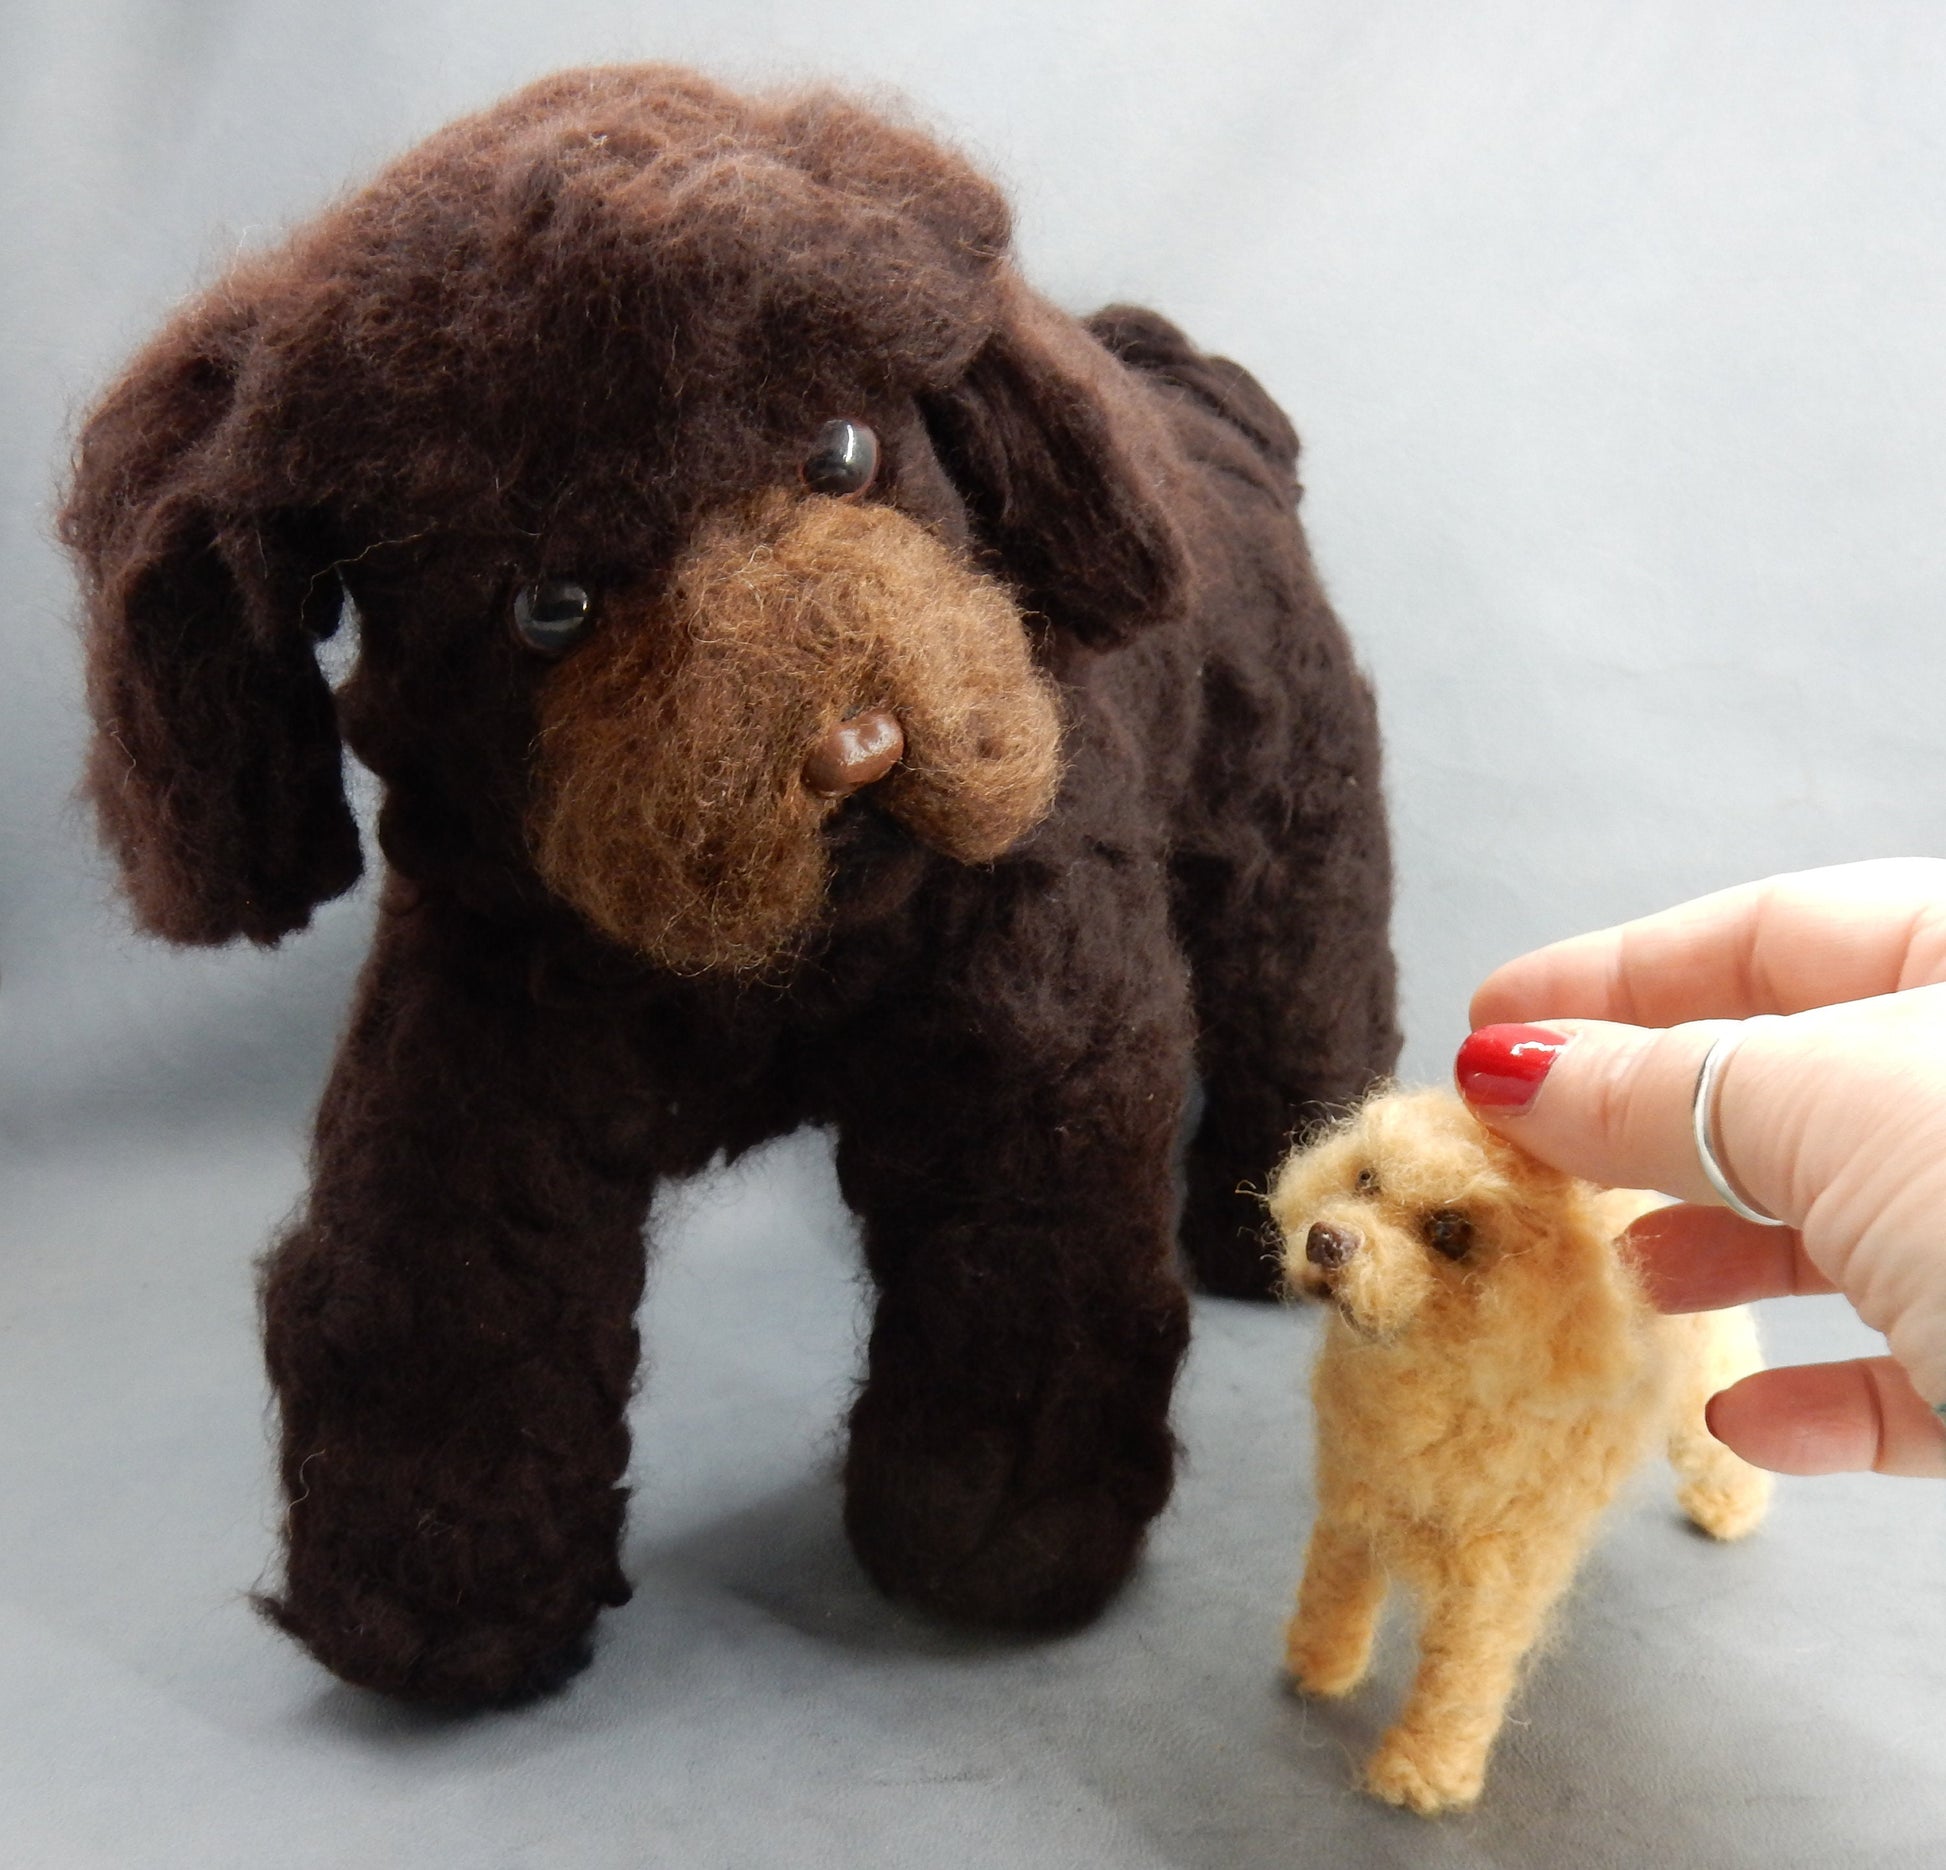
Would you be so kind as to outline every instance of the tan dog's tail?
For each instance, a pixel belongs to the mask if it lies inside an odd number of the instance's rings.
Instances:
[[[1745,1463],[1707,1430],[1703,1413],[1711,1396],[1764,1366],[1753,1314],[1745,1307],[1673,1317],[1665,1320],[1678,1355],[1668,1453],[1679,1479],[1677,1501],[1691,1521],[1707,1534],[1721,1540],[1738,1539],[1754,1529],[1763,1517],[1771,1492],[1770,1475]]]

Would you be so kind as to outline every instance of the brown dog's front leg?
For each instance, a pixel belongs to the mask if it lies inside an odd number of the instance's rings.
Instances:
[[[468,1703],[508,1699],[546,1687],[576,1666],[597,1611],[629,1595],[616,1561],[628,1440],[623,1414],[634,1378],[649,1173],[620,1131],[626,1065],[614,1031],[539,1008],[527,991],[523,955],[496,954],[497,932],[440,910],[387,913],[318,1119],[314,1184],[305,1214],[268,1258],[262,1287],[268,1362],[282,1417],[281,1470],[288,1498],[286,1578],[264,1608],[346,1680],[414,1699]]]
[[[851,1077],[895,1089],[844,1115],[838,1156],[843,1189],[862,1219],[868,1260],[880,1292],[865,1387],[853,1412],[846,1474],[848,1534],[880,1588],[955,1619],[1019,1629],[1063,1628],[1092,1618],[1125,1577],[1173,1482],[1169,1396],[1188,1335],[1187,1298],[1174,1267],[1171,1147],[1180,1112],[1189,1041],[1178,970],[1144,949],[1136,915],[1103,909],[1093,928],[1113,932],[1115,966],[1064,982],[1003,955],[981,970],[982,996],[929,1007],[929,1025],[874,1034],[882,1050]]]

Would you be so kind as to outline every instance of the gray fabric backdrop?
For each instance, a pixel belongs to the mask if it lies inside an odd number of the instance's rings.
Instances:
[[[609,1621],[597,1667],[557,1702],[466,1723],[403,1715],[330,1683],[247,1612],[273,1533],[249,1261],[301,1187],[302,1128],[365,935],[362,898],[274,954],[173,955],[126,936],[69,793],[80,737],[68,584],[48,540],[49,495],[77,406],[180,294],[441,120],[553,65],[654,54],[753,79],[816,75],[898,90],[1012,185],[1028,270],[1070,306],[1145,299],[1256,369],[1304,430],[1313,541],[1382,696],[1398,837],[1410,1070],[1441,1077],[1479,974],[1535,942],[1771,869],[1938,848],[1945,757],[1937,621],[1946,593],[1946,11],[1935,5],[1697,0],[1025,5],[457,0],[8,0],[0,13],[0,417],[0,667],[0,1861],[30,1866],[700,1866],[1481,1864],[1916,1865],[1946,1858],[1946,1614],[1937,1490],[1869,1479],[1787,1484],[1770,1531],[1733,1553],[1684,1536],[1654,1478],[1615,1520],[1474,1817],[1432,1828],[1366,1807],[1342,1786],[1400,1690],[1409,1652],[1395,1640],[1372,1688],[1341,1713],[1307,1712],[1276,1693],[1276,1633],[1309,1511],[1299,1379],[1311,1327],[1293,1315],[1205,1302],[1181,1414],[1189,1473],[1136,1588],[1095,1632],[1037,1649],[955,1640],[891,1612],[865,1590],[841,1547],[830,1468],[859,1333],[852,1244],[818,1137],[690,1190],[661,1225],[629,1561],[639,1598]],[[1868,1339],[1827,1301],[1772,1312],[1777,1356],[1832,1356]]]

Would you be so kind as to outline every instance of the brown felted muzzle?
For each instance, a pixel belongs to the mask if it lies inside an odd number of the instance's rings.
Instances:
[[[842,803],[807,780],[807,769],[844,720],[874,712],[890,715],[904,735],[904,755],[868,796],[928,844],[963,863],[992,861],[1047,813],[1058,782],[1060,722],[1056,688],[1033,661],[1015,604],[914,521],[890,508],[780,491],[704,525],[654,606],[609,601],[591,638],[548,677],[541,692],[531,843],[541,878],[609,937],[678,972],[753,971],[786,957],[816,925],[831,868],[823,827]]]

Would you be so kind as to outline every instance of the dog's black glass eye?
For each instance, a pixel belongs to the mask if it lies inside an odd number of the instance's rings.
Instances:
[[[586,588],[568,579],[548,579],[523,587],[514,597],[513,625],[521,640],[535,650],[552,655],[563,653],[584,635],[592,617],[592,600]]]
[[[1355,1192],[1361,1195],[1376,1195],[1380,1189],[1379,1179],[1375,1171],[1369,1168],[1360,1169],[1355,1181]]]
[[[1425,1237],[1432,1248],[1450,1260],[1459,1260],[1467,1254],[1473,1243],[1473,1226],[1467,1216],[1457,1211],[1443,1210],[1429,1216],[1425,1225]]]
[[[864,492],[874,480],[878,463],[878,441],[873,431],[865,425],[847,418],[826,423],[818,432],[801,469],[804,484],[813,492],[844,499]]]

